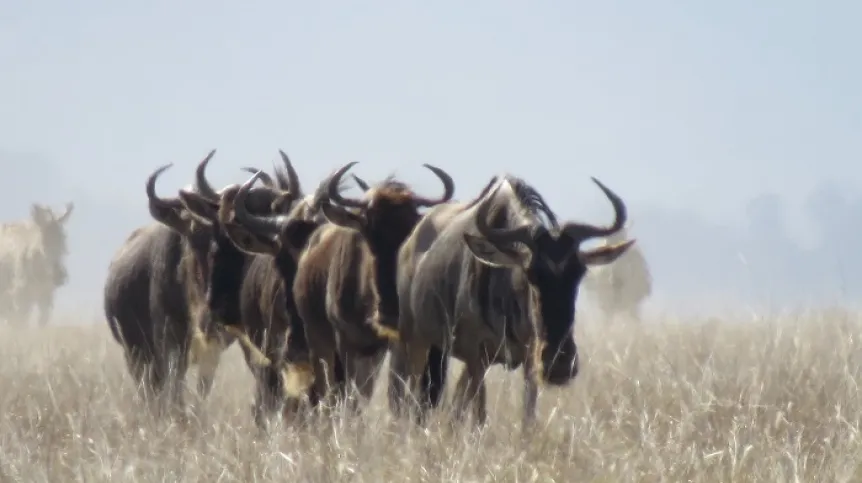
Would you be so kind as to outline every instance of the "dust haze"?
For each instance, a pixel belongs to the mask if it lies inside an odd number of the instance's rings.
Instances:
[[[724,2],[699,6],[661,0],[646,4],[406,3],[217,5],[205,2],[118,4],[89,0],[76,3],[18,3],[0,6],[0,222],[25,221],[34,202],[60,210],[69,201],[76,206],[66,226],[68,282],[57,291],[52,321],[46,328],[0,328],[0,481],[812,481],[859,481],[862,476],[862,348],[859,341],[862,288],[862,80],[860,5],[843,2]],[[151,222],[144,188],[146,177],[160,165],[175,163],[158,182],[158,193],[169,197],[192,182],[195,165],[213,148],[218,150],[206,175],[216,188],[246,180],[245,165],[271,171],[281,148],[289,154],[307,192],[336,167],[356,159],[355,172],[371,182],[394,172],[420,191],[436,190],[438,182],[420,164],[433,163],[454,176],[457,199],[470,199],[493,175],[509,171],[535,186],[561,218],[607,224],[613,211],[589,177],[595,176],[626,200],[630,230],[649,267],[653,285],[640,322],[605,320],[587,290],[579,294],[575,333],[583,368],[573,384],[541,389],[538,431],[526,440],[520,434],[522,375],[495,366],[490,372],[489,425],[479,431],[453,427],[447,403],[425,429],[397,419],[388,411],[383,377],[367,412],[360,417],[341,415],[305,428],[281,422],[266,436],[257,431],[250,414],[253,380],[237,348],[228,349],[209,400],[192,402],[198,418],[189,425],[154,420],[143,411],[101,308],[103,284],[111,257],[134,229]]]

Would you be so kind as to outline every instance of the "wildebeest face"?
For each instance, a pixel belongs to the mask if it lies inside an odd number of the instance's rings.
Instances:
[[[260,235],[246,229],[234,219],[235,199],[242,190],[242,208],[262,217],[272,215],[274,211],[288,209],[297,196],[273,187],[272,183],[266,183],[267,187],[249,192],[254,181],[264,176],[259,170],[254,177],[243,185],[242,189],[236,185],[229,185],[219,193],[209,190],[217,198],[213,199],[198,193],[181,191],[180,197],[184,205],[194,217],[211,227],[211,241],[208,252],[206,298],[211,314],[220,324],[234,325],[239,321],[240,289],[247,260],[247,253],[273,252],[277,250],[276,239],[270,236]],[[199,176],[198,183],[208,184],[203,176]]]
[[[204,278],[204,287],[207,306],[212,316],[222,324],[235,324],[239,319],[239,290],[246,257],[231,241],[224,226],[219,222],[220,203],[206,198],[196,193],[182,190],[179,194],[183,204],[189,212],[200,224],[208,227],[208,241],[201,237],[201,244],[192,247]]]
[[[249,212],[247,202],[250,187],[261,174],[258,173],[240,187],[231,186],[222,193],[219,223],[224,229],[229,239],[241,250],[249,254],[268,254],[280,259],[287,257],[295,262],[298,258],[312,232],[320,226],[321,222],[306,217],[310,212],[294,210],[289,215],[273,213],[261,216]],[[277,196],[278,203],[282,203],[283,196]],[[283,208],[290,209],[289,205]]]
[[[543,378],[551,384],[563,384],[575,377],[578,370],[578,356],[573,334],[578,287],[589,266],[611,263],[624,253],[635,241],[631,240],[590,250],[580,250],[580,244],[587,239],[610,234],[620,229],[625,223],[626,211],[622,201],[612,192],[596,181],[613,203],[616,215],[614,224],[607,229],[576,223],[568,223],[558,232],[539,224],[522,226],[517,228],[491,229],[488,224],[491,195],[477,210],[476,223],[480,236],[464,233],[464,241],[470,251],[480,262],[493,267],[504,267],[520,271],[528,282],[532,313],[541,320],[534,321],[544,344],[542,351]]]
[[[318,189],[326,194],[320,207],[326,218],[334,224],[353,229],[361,233],[373,257],[374,284],[379,296],[378,316],[389,319],[384,325],[391,326],[395,324],[390,320],[396,318],[399,310],[396,286],[396,261],[399,248],[412,231],[420,219],[419,208],[433,206],[450,201],[454,194],[454,183],[451,177],[441,169],[427,164],[423,165],[433,172],[441,181],[444,187],[444,193],[440,198],[432,199],[417,195],[405,184],[397,181],[390,177],[370,188],[364,181],[354,178],[359,186],[368,188],[363,199],[346,198],[339,193],[340,180],[356,162],[350,162],[331,175]]]

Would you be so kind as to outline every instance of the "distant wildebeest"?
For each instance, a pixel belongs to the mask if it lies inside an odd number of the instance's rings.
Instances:
[[[639,321],[641,317],[640,310],[643,303],[652,293],[652,279],[648,264],[639,246],[635,245],[611,264],[601,266],[591,267],[584,279],[583,284],[584,288],[597,303],[598,308],[605,319],[610,320],[614,319],[618,316],[622,316],[630,321]],[[606,239],[606,244],[612,244],[620,242],[628,238],[628,228],[624,228]]]
[[[442,229],[418,261],[409,286],[402,286],[399,350],[404,358],[403,364],[393,365],[397,378],[405,381],[408,395],[425,367],[429,350],[435,346],[465,362],[465,368],[457,387],[456,415],[463,418],[468,403],[472,401],[476,423],[484,425],[487,415],[484,376],[491,364],[502,363],[512,368],[523,364],[525,377],[524,428],[535,419],[537,392],[540,379],[554,385],[566,385],[578,372],[577,348],[573,336],[575,303],[579,284],[588,266],[609,263],[625,252],[635,240],[591,250],[580,250],[580,244],[589,239],[611,235],[623,227],[626,220],[626,207],[619,197],[597,180],[593,180],[611,201],[615,211],[615,222],[607,228],[572,222],[559,226],[553,213],[536,190],[520,178],[506,175],[500,177],[491,193],[476,205],[450,217],[449,207],[429,211],[414,233],[422,233],[422,224],[432,224]],[[549,219],[548,225],[541,221],[542,213]],[[445,223],[437,222],[438,217],[447,218]]]
[[[38,308],[39,312],[37,322],[39,326],[46,326],[52,316],[54,292],[67,282],[68,277],[64,259],[67,252],[65,225],[74,209],[74,204],[70,202],[63,213],[58,216],[51,208],[35,203],[31,205],[31,220],[0,224],[0,319],[14,325],[27,325],[33,308]]]
[[[395,286],[397,253],[402,242],[411,232],[421,217],[418,209],[448,202],[454,194],[454,181],[443,169],[425,164],[440,180],[445,192],[439,199],[424,198],[416,194],[404,183],[388,178],[367,190],[363,199],[345,198],[339,191],[341,178],[357,162],[350,162],[333,173],[322,186],[327,196],[319,206],[328,221],[314,231],[300,257],[293,286],[293,297],[306,335],[308,358],[313,364],[315,393],[322,395],[350,390],[349,384],[342,384],[339,391],[330,391],[336,378],[335,369],[339,361],[343,367],[345,380],[356,387],[361,397],[366,400],[373,391],[374,378],[386,352],[393,327],[397,328],[398,300]]]

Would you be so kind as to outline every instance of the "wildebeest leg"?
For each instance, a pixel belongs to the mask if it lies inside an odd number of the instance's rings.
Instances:
[[[124,357],[131,377],[137,393],[143,402],[147,403],[153,395],[152,393],[151,380],[152,362],[139,351],[133,349],[124,351]]]
[[[12,325],[16,327],[23,328],[27,327],[29,322],[30,314],[32,306],[32,302],[26,297],[26,294],[18,294],[12,297],[12,301],[9,313],[10,313],[9,319]]]
[[[526,433],[534,427],[536,419],[538,392],[538,382],[539,374],[537,374],[536,360],[528,356],[523,366],[524,385],[522,430]]]
[[[432,345],[428,351],[427,361],[418,384],[417,402],[420,406],[419,418],[424,418],[428,410],[438,407],[444,393],[448,369],[449,356],[448,352]],[[399,345],[393,345],[390,358],[390,374],[388,391],[390,410],[399,415],[404,411],[406,367],[405,349]]]
[[[184,385],[188,364],[188,339],[186,331],[179,328],[185,326],[175,319],[168,317],[164,319],[165,326],[158,331],[156,344],[162,355],[158,359],[158,371],[162,388],[160,392],[161,410],[170,414],[176,414],[184,408]]]
[[[415,340],[403,345],[405,368],[403,378],[404,396],[400,404],[409,404],[415,407],[415,420],[417,424],[424,424],[427,414],[428,406],[424,400],[417,399],[423,396],[422,389],[415,387],[422,383],[422,377],[428,365],[431,344],[424,342]],[[406,408],[402,406],[402,411]]]
[[[255,422],[260,429],[266,429],[268,422],[278,411],[281,401],[281,382],[278,370],[270,367],[260,369],[259,375],[256,379],[257,385],[255,407]]]
[[[224,349],[220,347],[210,349],[198,363],[198,372],[197,391],[199,400],[204,400],[208,398],[212,388],[220,362],[221,355]],[[211,344],[218,344],[218,341],[210,341]]]
[[[260,430],[265,431],[268,429],[268,423],[270,418],[277,409],[280,393],[280,380],[277,370],[270,367],[263,367],[255,362],[257,358],[249,349],[246,345],[240,344],[247,365],[253,376],[255,383],[255,397],[251,407],[251,411],[252,417],[256,425]]]
[[[466,415],[467,405],[472,403],[474,414],[474,424],[480,426],[486,424],[487,414],[486,388],[485,386],[484,377],[488,367],[488,363],[481,358],[476,358],[473,360],[465,361],[465,366],[460,378],[456,386],[455,409],[455,415],[456,421],[462,421]]]
[[[46,327],[51,318],[53,310],[53,294],[46,294],[41,296],[36,305],[37,305],[39,312],[37,323],[39,327]]]
[[[432,346],[429,352],[427,364],[421,380],[420,389],[423,401],[427,401],[429,408],[436,408],[439,404],[445,389],[445,383],[447,378],[449,357],[447,352],[437,347]]]
[[[313,386],[313,390],[319,399],[318,407],[326,411],[331,410],[340,393],[340,389],[346,386],[345,380],[339,381],[335,370],[338,358],[334,348],[330,349],[325,349],[319,352],[313,349],[311,353],[314,369],[315,376]],[[344,371],[346,376],[348,370],[346,369],[347,362],[342,360]]]
[[[391,343],[390,352],[390,362],[387,393],[390,412],[400,417],[406,408],[404,407],[405,397],[405,381],[407,369],[406,350],[402,342]]]
[[[353,357],[349,364],[345,365],[346,373],[346,385],[351,396],[347,399],[349,410],[354,413],[358,413],[360,404],[367,404],[373,394],[376,379],[386,353],[384,349],[376,354],[366,357]]]

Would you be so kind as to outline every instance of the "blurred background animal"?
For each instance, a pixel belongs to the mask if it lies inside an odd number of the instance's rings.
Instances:
[[[594,301],[601,315],[607,320],[615,320],[620,317],[632,321],[639,321],[641,317],[641,308],[644,302],[652,294],[652,277],[647,262],[639,245],[635,244],[621,256],[610,264],[590,267],[588,273],[583,282],[584,289],[588,292],[590,299]],[[622,230],[606,238],[599,246],[612,245],[628,239],[631,228],[631,223]]]
[[[0,319],[11,325],[27,325],[33,308],[39,308],[38,324],[43,327],[49,322],[53,308],[54,291],[66,284],[68,277],[65,265],[65,257],[67,253],[65,226],[75,206],[69,201],[64,212],[60,216],[49,207],[37,203],[31,204],[30,219],[16,221],[0,224]]]

